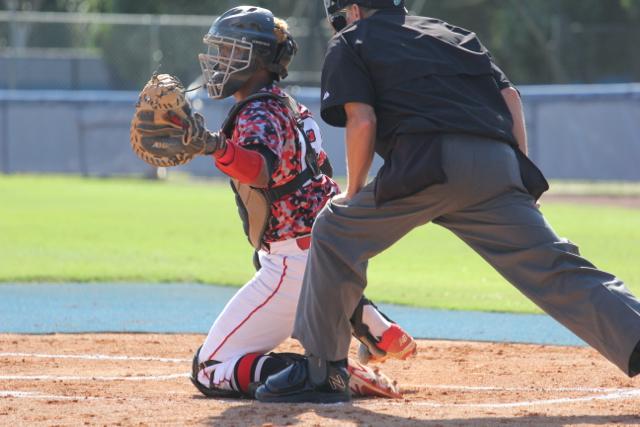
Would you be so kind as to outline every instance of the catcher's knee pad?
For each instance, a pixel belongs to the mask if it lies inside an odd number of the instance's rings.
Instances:
[[[259,354],[255,353],[246,355],[237,360],[233,369],[233,378],[232,382],[239,391],[247,397],[254,398],[256,389],[266,381],[268,377],[279,372],[295,362],[304,358],[303,356],[291,353],[272,353],[266,354]]]
[[[305,356],[300,354],[294,353],[281,352],[281,353],[272,352],[267,355],[274,359],[271,365],[268,369],[273,371],[268,374],[267,376],[271,375],[280,371],[293,364],[293,363],[305,360]]]
[[[221,398],[219,397],[236,398],[244,397],[253,398],[257,387],[265,381],[269,376],[279,372],[303,356],[290,353],[271,353],[267,355],[259,353],[250,353],[230,361],[224,362],[212,360],[199,362],[199,348],[193,359],[191,381],[201,393],[208,397]],[[229,389],[222,389],[214,384],[215,366],[227,371],[225,375]],[[197,379],[201,371],[214,367],[207,375],[209,384],[205,385]]]

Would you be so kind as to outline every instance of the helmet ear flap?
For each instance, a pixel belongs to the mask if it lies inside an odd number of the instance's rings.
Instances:
[[[291,37],[287,37],[285,41],[278,46],[278,50],[274,59],[274,63],[279,63],[286,59],[290,61],[293,56],[297,53],[298,48],[297,44]]]
[[[272,64],[269,66],[269,70],[277,74],[280,80],[286,78],[288,74],[287,68],[293,57],[297,53],[298,45],[292,37],[288,36],[284,42],[278,45]]]

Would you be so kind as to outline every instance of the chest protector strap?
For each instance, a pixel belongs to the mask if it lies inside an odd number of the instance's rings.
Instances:
[[[275,201],[288,194],[295,192],[300,188],[310,179],[322,173],[318,165],[317,156],[305,131],[303,120],[298,110],[298,106],[294,99],[287,95],[281,96],[270,93],[256,93],[234,105],[222,125],[222,131],[229,139],[233,132],[236,117],[246,104],[257,99],[275,99],[284,104],[289,112],[289,116],[298,129],[304,140],[305,148],[305,161],[307,168],[290,181],[283,185],[264,189],[252,187],[246,184],[241,183],[236,179],[231,178],[231,187],[234,192],[239,214],[243,222],[244,231],[251,245],[257,250],[261,249],[263,245],[262,239],[271,219],[271,206]]]

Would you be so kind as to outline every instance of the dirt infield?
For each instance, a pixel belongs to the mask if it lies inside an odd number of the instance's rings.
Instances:
[[[359,399],[349,404],[327,405],[279,405],[237,400],[213,400],[200,397],[187,379],[192,352],[205,337],[198,335],[120,334],[83,334],[79,335],[0,335],[0,425],[164,425],[267,426],[294,425],[327,426],[379,426],[520,425],[640,425],[640,378],[631,381],[591,349],[533,345],[430,341],[420,341],[418,356],[411,362],[386,362],[382,370],[404,385],[405,397],[399,400]],[[292,341],[280,349],[299,351],[299,347]]]

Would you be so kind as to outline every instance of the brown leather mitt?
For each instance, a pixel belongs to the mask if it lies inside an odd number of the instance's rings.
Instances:
[[[166,74],[154,74],[144,87],[139,96],[130,131],[130,141],[133,151],[143,160],[152,166],[161,167],[176,166],[184,164],[190,161],[197,155],[204,155],[211,154],[224,147],[225,143],[219,132],[213,133],[206,129],[203,116],[198,113],[193,114],[185,94],[185,88],[177,77]]]

